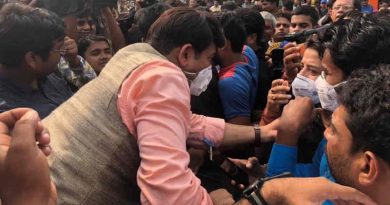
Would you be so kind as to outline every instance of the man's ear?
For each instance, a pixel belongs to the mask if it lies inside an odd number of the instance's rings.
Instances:
[[[251,35],[247,36],[247,44],[251,45],[255,45],[257,40],[257,34],[256,33],[252,33],[254,34],[249,34]]]
[[[38,66],[40,61],[41,61],[41,58],[36,54],[31,51],[27,52],[24,56],[24,59],[25,63],[28,67],[34,69],[32,70],[36,70]]]
[[[189,65],[190,64],[190,60],[194,58],[195,56],[195,52],[192,45],[190,44],[186,44],[182,46],[181,46],[179,51],[178,54],[178,59],[177,57],[178,62],[181,67],[185,67]]]
[[[370,151],[365,151],[362,156],[361,161],[359,164],[359,172],[358,177],[359,183],[363,186],[369,186],[375,183],[379,176],[379,170],[380,172],[379,165],[379,160],[375,155],[375,154]]]

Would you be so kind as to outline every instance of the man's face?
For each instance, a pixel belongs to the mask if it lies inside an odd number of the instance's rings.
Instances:
[[[265,0],[261,0],[262,9],[265,11],[266,11],[270,12],[276,8],[276,4],[270,2]]]
[[[61,57],[64,51],[62,47],[63,47],[64,41],[63,39],[59,39],[54,41],[52,49],[49,52],[47,59],[44,59],[39,56],[37,59],[37,63],[35,68],[33,68],[34,70],[33,72],[38,76],[43,77],[48,75],[56,71]]]
[[[324,134],[327,141],[326,149],[328,160],[329,166],[333,176],[336,179],[337,183],[344,185],[355,187],[354,185],[356,184],[354,179],[358,179],[356,168],[356,161],[355,155],[351,154],[352,139],[352,135],[347,126],[346,121],[348,117],[348,114],[346,110],[342,105],[335,110],[333,114],[330,123],[326,127]]]
[[[190,0],[189,2],[189,6],[190,8],[194,8],[198,6],[197,1],[195,0]]]
[[[362,6],[367,6],[368,5],[368,1],[366,0],[362,0],[361,3]]]
[[[331,85],[335,85],[341,83],[344,79],[344,75],[342,70],[334,64],[329,51],[330,50],[326,49],[323,56],[322,61],[322,66],[324,70],[325,74],[325,80]]]
[[[112,55],[112,50],[106,41],[93,41],[90,45],[85,52],[85,59],[92,67],[95,71],[96,73],[100,73],[101,71],[110,59],[111,59]]]
[[[333,22],[337,21],[342,15],[352,10],[353,10],[354,6],[353,5],[353,0],[336,0],[331,9],[330,16]]]
[[[290,33],[292,33],[301,32],[305,30],[312,29],[314,26],[311,21],[311,17],[310,16],[302,15],[293,15],[291,18]]]
[[[188,66],[180,66],[182,69],[188,72],[197,73],[206,68],[210,66],[212,62],[212,60],[216,52],[216,48],[214,44],[212,44],[205,50],[199,54],[195,55],[188,60],[189,61],[187,65]]]
[[[93,17],[85,17],[81,18],[77,18],[77,31],[79,35],[79,37],[85,37],[91,35],[95,35],[96,33],[96,26],[92,18]]]
[[[275,28],[273,26],[271,21],[269,20],[265,20],[264,35],[264,40],[268,42],[270,39],[271,41],[271,39],[275,32]]]
[[[277,41],[281,41],[285,35],[289,33],[290,23],[287,18],[279,17],[276,19],[276,23],[274,39]]]
[[[299,73],[300,74],[314,81],[318,78],[323,70],[321,63],[321,59],[318,52],[315,50],[310,48],[306,48],[301,62],[303,66]]]

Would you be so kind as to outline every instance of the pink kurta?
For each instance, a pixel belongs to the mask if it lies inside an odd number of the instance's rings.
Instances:
[[[186,140],[202,140],[206,137],[217,145],[222,141],[225,124],[222,119],[212,118],[192,114],[190,110],[190,93],[187,80],[180,68],[168,61],[161,60],[147,63],[136,69],[131,74],[123,83],[118,98],[118,108],[123,121],[130,132],[137,138],[140,151],[141,163],[137,175],[137,181],[141,191],[141,204],[166,205],[176,204],[187,205],[213,204],[206,190],[200,185],[200,181],[188,167],[190,159],[186,147]]]

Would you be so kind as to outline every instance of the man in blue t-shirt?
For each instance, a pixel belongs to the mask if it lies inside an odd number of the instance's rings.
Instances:
[[[361,13],[364,13],[369,14],[374,12],[374,11],[373,7],[369,4],[368,5],[368,0],[362,0],[361,3]]]
[[[251,123],[251,113],[254,107],[257,90],[258,81],[259,65],[257,57],[253,50],[250,47],[244,46],[246,41],[246,31],[243,23],[241,19],[231,13],[223,13],[220,17],[220,21],[223,27],[226,40],[226,45],[222,48],[218,49],[217,55],[218,65],[220,65],[219,79],[219,91],[224,113],[224,117],[227,122],[235,124],[248,125]]]
[[[332,112],[338,107],[339,103],[338,97],[335,93],[345,84],[352,72],[362,67],[367,68],[373,65],[380,64],[390,64],[390,60],[386,56],[390,51],[390,44],[385,40],[386,36],[390,35],[390,17],[386,16],[378,17],[371,15],[364,17],[360,17],[343,22],[329,29],[326,34],[327,38],[324,39],[326,48],[322,61],[324,68],[324,75],[322,75],[316,80],[315,85],[318,92],[322,108]],[[304,131],[311,118],[312,105],[310,99],[299,99],[290,103],[285,107],[281,117],[276,141],[274,145],[268,165],[267,176],[273,176],[288,171],[292,172],[294,176],[301,177],[311,177],[322,176],[337,182],[343,183],[345,176],[340,176],[340,169],[345,169],[345,166],[349,165],[348,160],[341,160],[333,155],[329,154],[329,150],[335,152],[337,149],[333,141],[331,144],[329,132],[335,130],[334,123],[323,123],[328,128],[325,132],[326,139],[324,138],[314,155],[312,163],[308,164],[303,164],[297,163],[297,150],[296,146],[300,133]],[[364,101],[367,96],[373,97],[376,93],[374,92],[352,98],[359,106],[363,103],[371,103]],[[375,92],[385,92],[387,84],[380,85],[385,86],[384,90]],[[344,106],[355,106],[348,104],[341,104]],[[360,132],[355,132],[351,129],[352,135]],[[356,111],[350,112],[347,114],[354,114]],[[356,88],[356,95],[360,90]],[[336,35],[339,38],[331,38]],[[355,49],[357,45],[361,49]],[[303,110],[309,111],[306,114]],[[372,43],[367,44],[368,40]],[[339,158],[346,156],[340,155]],[[348,173],[351,175],[357,173]],[[356,30],[357,27],[362,29]],[[368,124],[367,127],[361,126],[368,129]]]

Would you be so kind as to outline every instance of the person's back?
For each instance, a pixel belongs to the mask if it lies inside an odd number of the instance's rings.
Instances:
[[[117,110],[117,94],[123,82],[133,70],[143,63],[153,60],[165,59],[147,44],[135,44],[119,51],[107,65],[98,78],[89,83],[77,92],[72,98],[57,109],[42,122],[48,127],[52,135],[57,137],[52,139],[52,146],[56,151],[49,159],[49,164],[51,168],[53,179],[56,184],[59,195],[59,204],[73,203],[98,204],[116,203],[115,204],[139,203],[139,192],[136,183],[136,171],[139,165],[139,158],[138,147],[134,137],[130,135]],[[106,187],[116,187],[110,190]],[[62,123],[57,123],[60,118]]]

